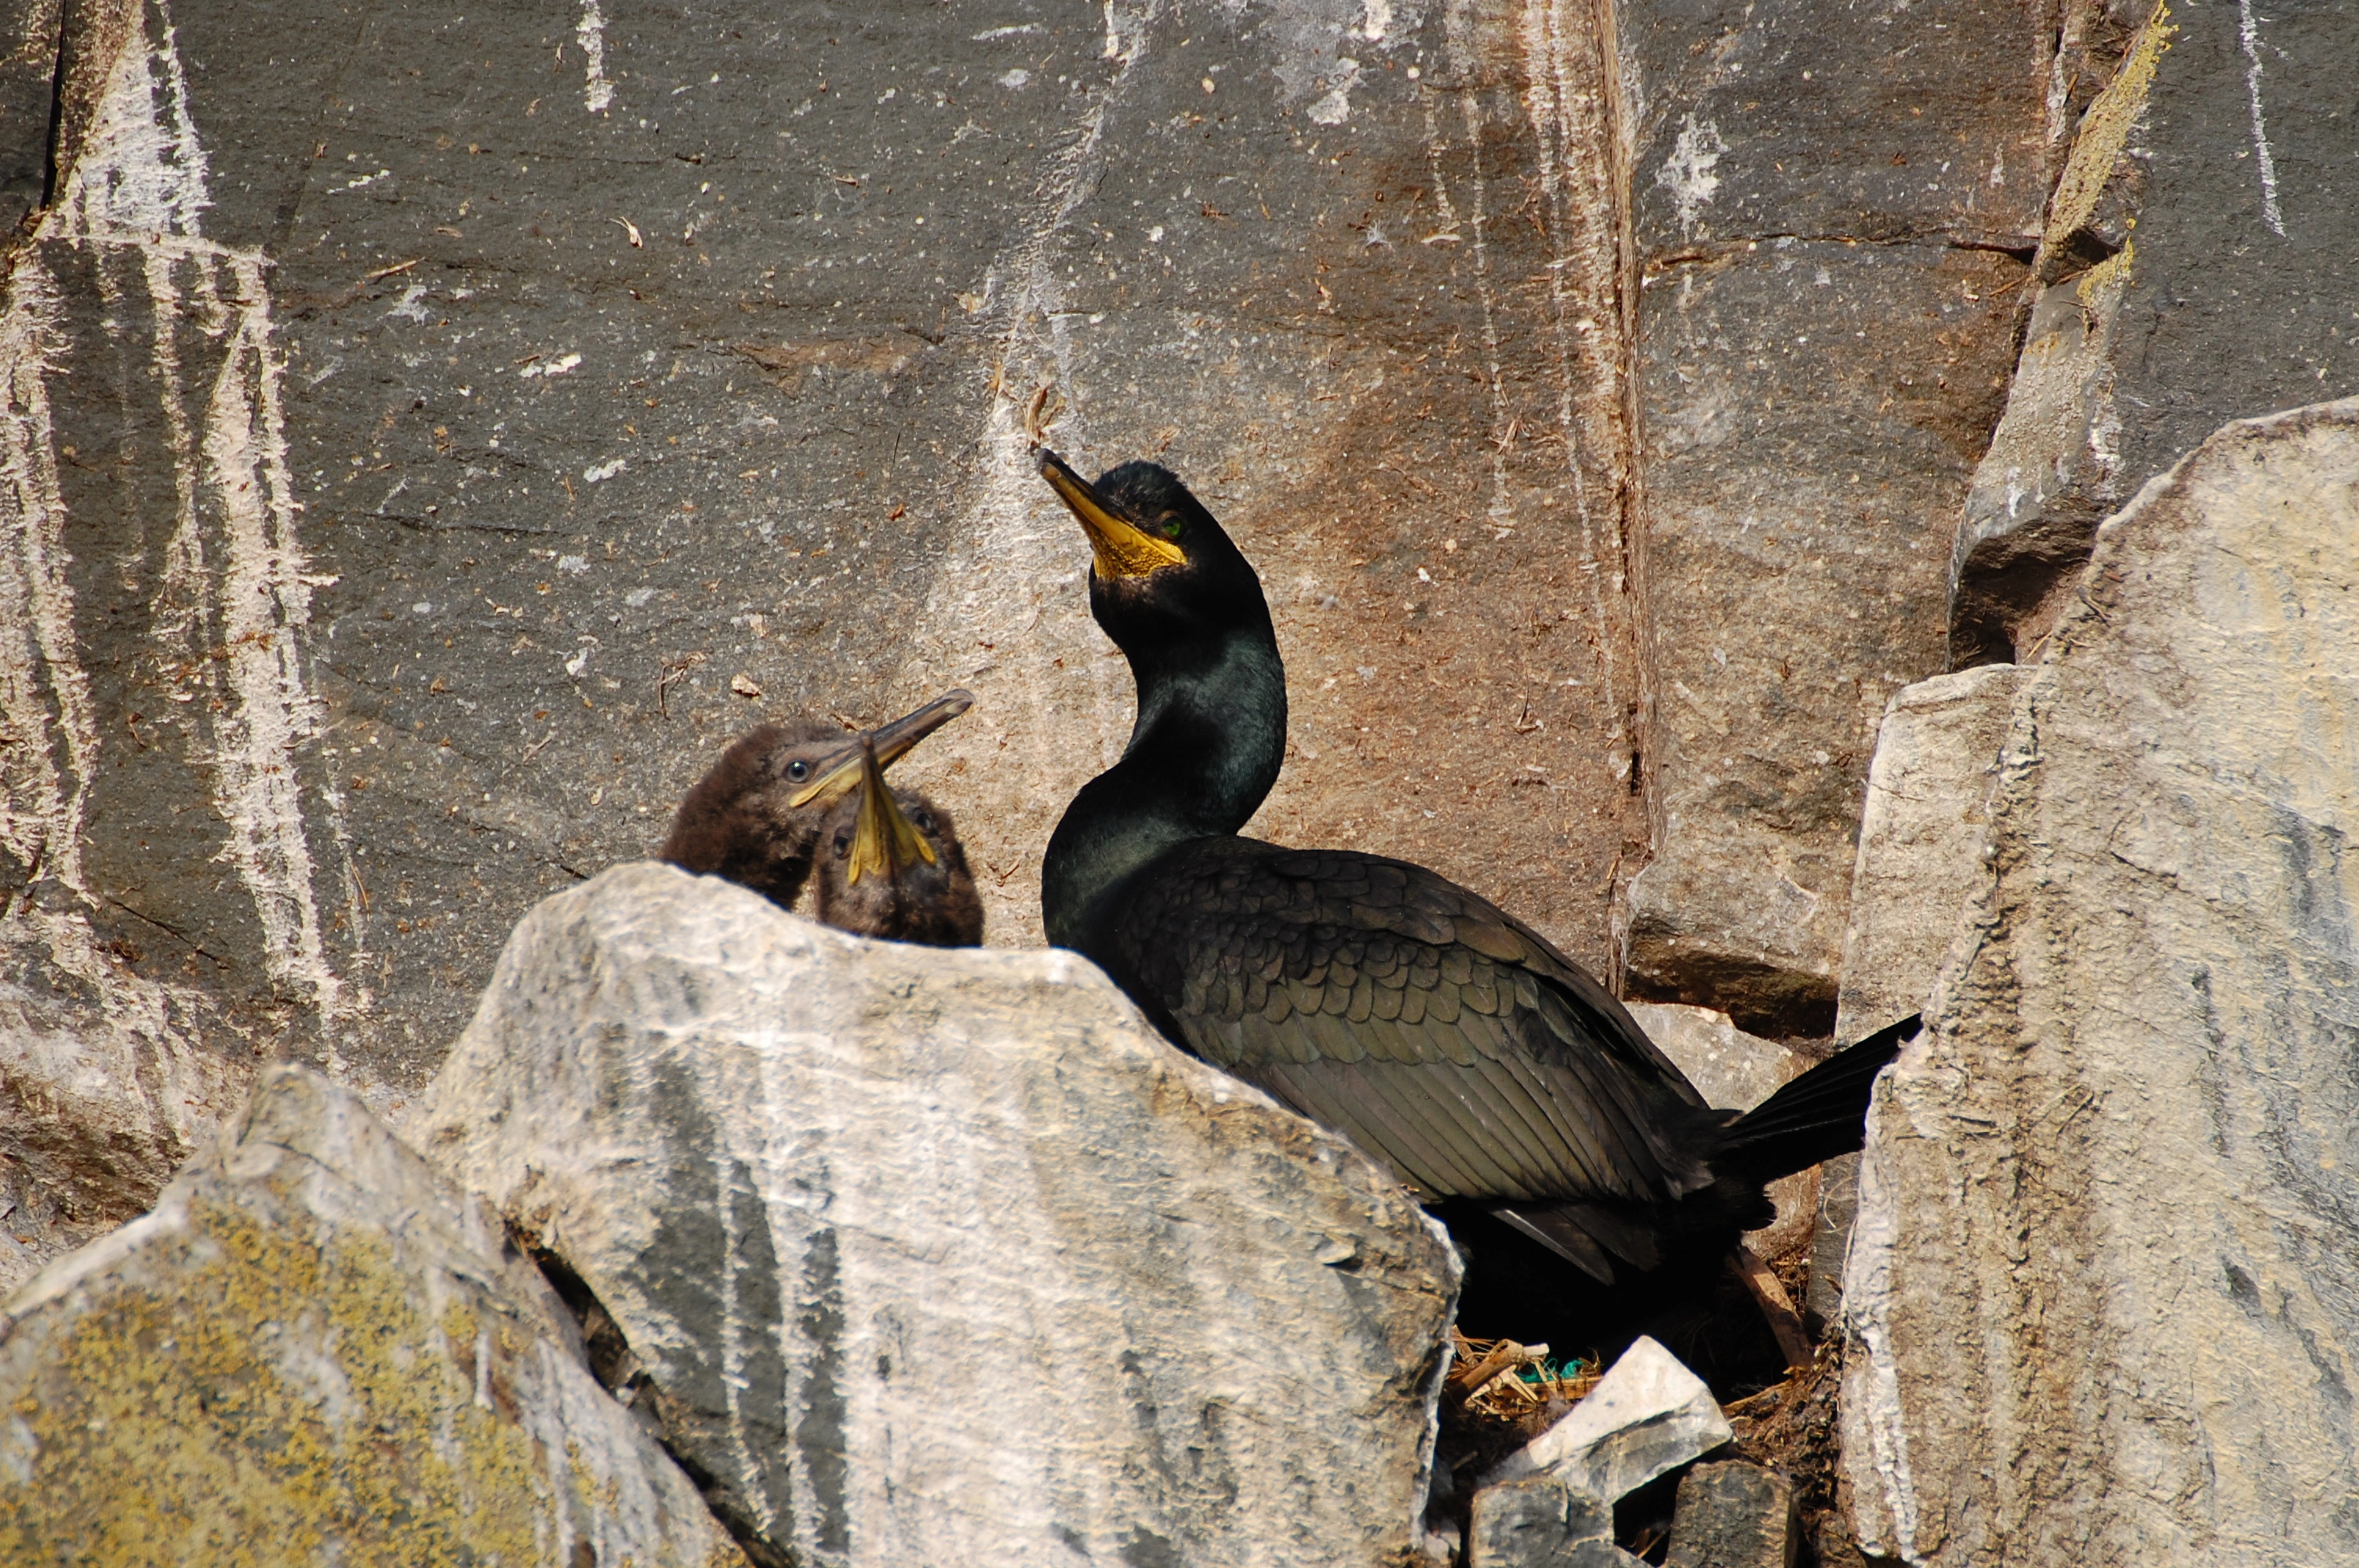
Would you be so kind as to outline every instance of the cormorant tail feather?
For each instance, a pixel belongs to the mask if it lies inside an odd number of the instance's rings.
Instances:
[[[1875,1077],[1921,1030],[1921,1016],[1913,1014],[1867,1036],[1786,1084],[1768,1098],[1727,1125],[1714,1163],[1723,1175],[1740,1173],[1746,1179],[1765,1184],[1863,1147],[1864,1118]]]

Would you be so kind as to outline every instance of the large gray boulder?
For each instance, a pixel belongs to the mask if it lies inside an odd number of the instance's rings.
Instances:
[[[1337,1140],[1160,1041],[1096,968],[1070,954],[931,950],[859,940],[811,925],[737,887],[654,865],[625,865],[538,906],[516,931],[480,1008],[411,1125],[419,1144],[563,1263],[628,1344],[631,1387],[760,1562],[846,1563],[1162,1562],[1373,1563],[1415,1544],[1458,1264],[1440,1232],[1376,1166]]]
[[[495,1562],[512,1568],[579,1568],[591,1563],[743,1568],[744,1560],[686,1476],[591,1377],[571,1318],[480,1203],[451,1189],[346,1091],[299,1067],[273,1067],[223,1141],[175,1179],[152,1214],[51,1265],[0,1308],[0,1561],[105,1564]]]
[[[2350,838],[2359,824],[2359,400],[2227,426],[2099,531],[2083,591],[2017,704],[1991,813],[1988,871],[1927,1010],[1928,1031],[1884,1079],[1871,1119],[1846,1302],[1855,1348],[1844,1379],[1844,1454],[1863,1547],[1925,1564],[2317,1564],[2359,1557],[2359,1430],[2346,1390],[2359,1341],[2359,1090],[2354,1068],[2359,970]]]

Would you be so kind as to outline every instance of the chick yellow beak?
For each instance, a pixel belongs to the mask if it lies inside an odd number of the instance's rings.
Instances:
[[[879,769],[888,766],[940,727],[967,711],[974,702],[972,693],[959,687],[870,732]],[[816,803],[824,807],[841,799],[862,782],[864,762],[860,742],[849,740],[843,748],[831,754],[815,768],[816,778],[788,801],[790,807],[799,808]]]
[[[935,862],[934,851],[904,816],[886,782],[876,749],[870,736],[861,738],[860,779],[863,794],[849,858],[846,883],[856,884],[864,873],[872,871],[888,878],[923,860],[927,864]]]
[[[1145,577],[1165,567],[1185,564],[1186,554],[1174,543],[1144,531],[1116,511],[1112,503],[1051,451],[1043,447],[1037,453],[1039,471],[1079,521],[1092,542],[1097,575],[1103,579]]]

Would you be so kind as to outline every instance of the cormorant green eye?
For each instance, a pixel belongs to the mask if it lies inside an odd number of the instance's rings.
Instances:
[[[1165,518],[1161,525],[1162,531],[1167,537],[1175,539],[1180,535],[1183,525],[1180,520],[1175,516]]]

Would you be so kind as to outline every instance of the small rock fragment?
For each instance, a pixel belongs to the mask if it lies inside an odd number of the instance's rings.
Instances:
[[[1655,1339],[1641,1336],[1588,1395],[1561,1420],[1496,1467],[1484,1479],[1488,1486],[1535,1474],[1550,1474],[1607,1503],[1729,1441],[1734,1433],[1708,1387]]]
[[[1614,1545],[1612,1508],[1549,1475],[1534,1475],[1485,1488],[1473,1498],[1468,1537],[1467,1568],[1626,1568],[1640,1562]]]
[[[1674,1521],[1665,1568],[1795,1568],[1800,1541],[1796,1498],[1791,1483],[1781,1474],[1744,1460],[1727,1460],[1695,1465],[1680,1482]]]

